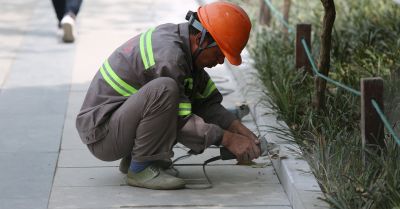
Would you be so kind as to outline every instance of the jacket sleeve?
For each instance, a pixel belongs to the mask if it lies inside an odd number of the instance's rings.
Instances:
[[[223,98],[221,94],[218,90],[208,74],[203,70],[202,74],[199,79],[202,83],[204,87],[199,89],[200,91],[195,94],[194,112],[205,120],[205,122],[219,125],[221,128],[226,129],[229,127],[233,120],[237,119],[235,115],[227,110],[221,103]]]
[[[214,124],[207,123],[200,117],[194,114],[192,114],[186,123],[178,133],[178,141],[187,147],[191,149],[192,153],[198,154],[203,152],[205,148],[209,147],[211,145],[219,145],[222,139],[224,133],[222,129],[218,126]]]

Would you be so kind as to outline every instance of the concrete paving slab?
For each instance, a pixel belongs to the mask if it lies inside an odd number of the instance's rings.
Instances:
[[[61,114],[64,116],[67,105],[67,99],[66,95],[68,95],[69,89],[68,85],[48,87],[25,87],[11,88],[8,82],[5,86],[8,88],[2,91],[0,95],[0,116],[5,117],[24,116],[27,118],[34,116]],[[12,75],[17,71],[13,70]]]
[[[0,168],[1,172],[0,191],[0,208],[4,209],[9,208],[46,208],[51,187],[58,153],[56,152],[43,153],[37,152],[13,152],[9,153],[0,153]]]
[[[76,91],[71,91],[70,93],[69,91],[68,108],[66,116],[66,117],[72,119],[76,119],[76,117],[80,110],[84,99],[86,95],[86,92]]]
[[[95,187],[104,186],[122,186],[126,185],[124,174],[120,173],[117,167],[101,167],[79,168],[65,168],[59,167],[53,185],[56,187],[84,187],[97,186]],[[245,166],[219,165],[206,166],[206,171],[215,186],[222,184],[280,184],[272,166],[265,168],[250,168]],[[174,167],[178,172],[171,170],[167,171],[172,174],[178,174],[178,177],[191,181],[195,179],[199,179],[203,182],[206,181],[202,168],[202,166],[176,166]]]
[[[149,207],[166,206],[171,207],[188,206],[210,206],[233,207],[272,206],[289,206],[289,203],[277,179],[273,174],[273,169],[266,170],[261,168],[255,169],[250,169],[239,166],[208,166],[207,173],[212,180],[214,187],[210,189],[202,190],[197,190],[189,189],[173,191],[160,191],[150,190],[125,186],[123,176],[114,169],[110,168],[91,168],[78,170],[76,169],[58,169],[49,208],[94,208],[111,207],[138,207],[142,206]],[[179,177],[186,178],[204,178],[200,167],[192,166],[178,166]],[[99,198],[99,196],[106,197],[113,197],[111,198]],[[142,193],[149,194],[149,196],[143,196]],[[245,198],[249,196],[251,194],[251,198]]]
[[[31,117],[20,115],[11,117],[0,114],[0,127],[2,127],[2,131],[0,133],[0,152],[24,152],[28,151],[43,152],[58,152],[60,144],[64,115],[53,115],[31,116]]]
[[[53,187],[86,187],[117,186],[122,186],[126,185],[126,175],[122,174],[118,169],[118,167],[101,167],[79,168],[67,168],[59,167],[57,170],[56,176],[54,180]]]
[[[289,206],[289,203],[280,186],[273,187],[273,185],[264,184],[252,185],[245,184],[238,187],[239,185],[225,184],[220,186],[205,190],[186,190],[158,191],[139,188],[133,188],[129,186],[88,187],[54,187],[52,194],[53,197],[49,204],[49,209],[58,208],[92,208],[103,207],[107,208],[118,207],[122,208],[139,207],[152,207],[163,206],[166,208],[184,206],[188,207],[199,206],[206,206],[239,207],[246,208],[252,205],[257,206]],[[269,190],[265,191],[266,186],[270,186]]]
[[[280,186],[272,187],[265,192],[265,188],[272,185],[265,184],[251,185],[234,185],[226,184],[211,189],[203,190],[176,190],[168,191],[150,190],[139,188],[133,188],[129,186],[88,187],[53,187],[52,193],[52,197],[49,204],[49,209],[70,208],[111,208],[115,207],[124,208],[128,208],[145,207],[149,208],[161,206],[165,208],[184,207],[194,207],[198,206],[207,207],[229,207],[250,208],[251,205],[258,206],[289,206],[289,203]]]
[[[58,167],[67,168],[75,168],[92,167],[107,167],[114,166],[114,167],[119,165],[119,161],[108,162],[102,161],[94,157],[86,147],[86,151],[85,149],[71,150],[62,150],[60,153],[58,163]]]
[[[32,0],[17,0],[13,1],[5,1],[1,2],[0,13],[0,45],[2,50],[0,50],[0,89],[8,75],[12,65],[19,51],[19,48],[24,38],[24,34],[26,33],[29,21],[31,16],[33,12],[32,8],[34,8],[38,1]],[[20,12],[14,12],[18,10]]]
[[[8,208],[19,209],[42,208],[46,208],[45,206],[47,205],[48,201],[48,199],[46,198],[20,198],[16,197],[10,198],[6,198],[0,197],[0,208],[3,209],[10,209]]]
[[[27,12],[29,19],[25,19],[24,35],[19,44],[12,45],[14,53],[6,81],[2,85],[2,90],[0,94],[0,148],[0,175],[0,202],[1,208],[26,208],[45,209],[47,205],[56,165],[67,103],[72,64],[68,61],[73,59],[74,45],[61,45],[56,33],[57,22],[50,1],[23,1],[16,1],[8,2],[4,5],[11,5],[15,16],[20,15],[25,18],[25,14],[18,14],[28,10],[32,12]],[[13,28],[18,37],[18,25],[7,23]],[[20,5],[26,3],[25,7]]]
[[[59,85],[69,85],[71,76],[70,77],[72,65],[69,61],[73,59],[74,46],[72,45],[60,44],[57,38],[56,31],[56,22],[50,18],[34,18],[31,22],[31,29],[26,33],[28,34],[20,48],[21,51],[13,64],[13,68],[6,82],[3,87],[5,89],[21,87],[33,87],[40,86],[51,87]],[[48,7],[47,1],[45,4],[38,5],[37,10],[33,16],[49,15],[45,14],[53,11],[46,11],[52,9]]]
[[[71,91],[69,95],[69,99],[68,108],[66,115],[64,127],[63,132],[63,138],[61,148],[62,150],[69,149],[82,149],[87,150],[86,146],[83,144],[76,129],[75,122],[77,114],[78,114],[84,99],[86,92],[72,91]]]
[[[86,146],[83,144],[75,127],[75,119],[66,119],[66,122],[64,128],[64,133],[63,135],[64,137],[62,141],[61,149],[64,150],[83,150],[87,151],[88,150]]]

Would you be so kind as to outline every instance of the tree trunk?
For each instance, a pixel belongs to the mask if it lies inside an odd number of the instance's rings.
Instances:
[[[284,20],[288,23],[289,23],[289,17],[291,2],[291,0],[284,0],[283,9],[282,8],[283,16]],[[286,27],[284,27],[284,32],[283,30],[285,37],[288,37],[288,28]]]
[[[322,32],[320,37],[321,41],[321,50],[320,50],[318,67],[320,73],[328,76],[330,67],[330,61],[331,39],[331,35],[336,15],[334,0],[321,0],[325,11],[325,14],[323,20],[323,27]],[[324,109],[325,105],[325,100],[326,80],[317,76],[315,80],[316,89],[316,93],[314,101],[314,104],[317,110]]]

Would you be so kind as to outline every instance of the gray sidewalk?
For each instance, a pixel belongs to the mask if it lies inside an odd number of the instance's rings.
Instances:
[[[48,208],[91,209],[114,208],[259,208],[274,209],[291,209],[292,207],[282,187],[268,158],[260,158],[257,162],[264,166],[259,168],[235,165],[235,161],[218,161],[206,167],[206,171],[213,183],[213,188],[201,190],[187,189],[175,191],[157,191],[131,187],[125,184],[125,176],[118,171],[118,162],[103,162],[94,158],[81,142],[75,129],[74,121],[92,77],[106,57],[118,46],[131,37],[161,23],[172,22],[176,23],[183,22],[187,11],[196,9],[199,5],[193,0],[151,0],[116,0],[112,1],[100,0],[88,0],[83,3],[78,20],[79,35],[76,44],[62,44],[57,36],[56,20],[50,1],[32,2],[25,6],[26,10],[33,9],[32,13],[20,14],[21,20],[18,24],[23,31],[14,36],[4,36],[5,40],[14,51],[0,52],[1,77],[4,81],[0,94],[0,178],[0,208],[9,209],[28,208],[37,209]],[[179,161],[176,167],[179,171],[179,176],[188,180],[204,182],[204,175],[200,164],[219,153],[217,149],[208,149],[205,153]],[[220,90],[231,89],[237,90],[237,86],[227,66],[223,65],[209,71]],[[236,91],[224,98],[224,106],[231,107],[243,100],[241,95]],[[242,122],[257,133],[257,128],[251,117],[246,117]],[[186,148],[178,145],[175,149],[175,158],[186,154]],[[4,33],[6,27],[1,27],[0,35]]]
[[[68,99],[73,56],[74,45],[61,45],[56,37],[56,20],[48,1],[15,0],[17,1],[1,1],[0,36],[1,40],[0,57],[0,156],[0,208],[4,209],[33,208],[46,208],[47,206],[57,161]]]

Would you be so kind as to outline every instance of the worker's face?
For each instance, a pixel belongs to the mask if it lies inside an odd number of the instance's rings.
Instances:
[[[222,64],[224,63],[224,59],[225,57],[222,52],[218,46],[213,46],[215,47],[211,47],[204,50],[200,53],[196,61],[196,67],[199,68],[211,68],[217,65],[218,64]],[[203,42],[202,47],[207,47],[207,45],[211,44],[209,40]]]

